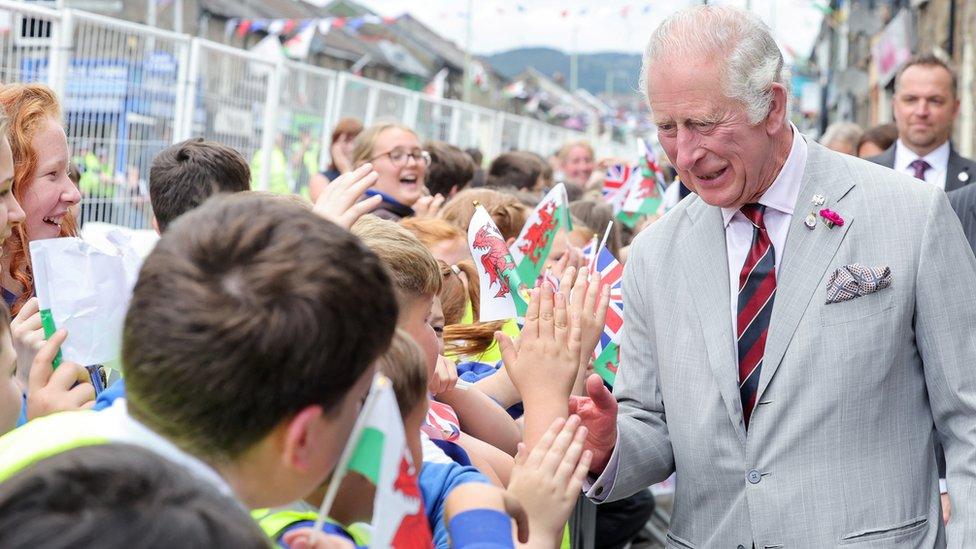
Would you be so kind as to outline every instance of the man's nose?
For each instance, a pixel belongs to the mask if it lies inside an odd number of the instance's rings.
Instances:
[[[676,144],[676,156],[675,160],[676,168],[680,170],[687,171],[691,169],[704,153],[700,147],[700,138],[696,133],[683,129],[679,129],[677,133]]]

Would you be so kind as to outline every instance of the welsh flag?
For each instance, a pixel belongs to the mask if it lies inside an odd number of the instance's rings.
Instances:
[[[373,483],[376,488],[373,507],[371,547],[392,547],[398,549],[430,549],[433,545],[432,536],[426,517],[417,480],[417,470],[413,464],[407,444],[402,421],[392,386],[388,378],[377,375],[371,393],[361,413],[365,414],[356,440],[355,445],[348,463],[348,470],[357,472]]]
[[[559,183],[550,190],[528,218],[513,246],[512,253],[521,280],[534,284],[542,273],[557,232],[561,229],[568,231],[572,230],[568,205],[568,196],[564,183]]]
[[[617,218],[629,227],[633,228],[641,217],[655,213],[660,206],[666,185],[662,171],[656,161],[653,149],[642,139],[638,138],[639,167],[635,172],[636,177],[631,177],[631,183],[627,186],[626,195]]]
[[[505,242],[487,210],[479,204],[470,222],[468,230],[468,243],[472,258],[479,272],[480,294],[480,314],[479,321],[483,322],[524,317],[527,307],[527,302],[521,293],[521,279],[516,269],[516,265]]]
[[[613,384],[619,361],[619,348],[620,336],[623,325],[623,306],[622,283],[623,267],[605,246],[600,249],[594,263],[594,272],[601,272],[602,283],[610,286],[610,301],[607,311],[604,329],[594,353],[595,358],[594,369],[609,385]]]

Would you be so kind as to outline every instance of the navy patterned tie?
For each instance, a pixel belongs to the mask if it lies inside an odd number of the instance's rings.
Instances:
[[[745,423],[747,427],[755,405],[769,324],[776,289],[775,258],[774,249],[764,224],[765,205],[748,204],[739,209],[753,225],[752,243],[739,278],[737,325],[737,340],[740,395]]]
[[[913,169],[915,178],[925,181],[925,172],[932,167],[926,160],[919,158],[910,163],[909,166]]]

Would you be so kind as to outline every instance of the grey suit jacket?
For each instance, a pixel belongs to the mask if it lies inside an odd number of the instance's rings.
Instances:
[[[962,156],[957,153],[950,143],[950,151],[947,168],[945,191],[948,192],[962,188],[971,183],[976,176],[976,162]],[[873,162],[890,168],[894,168],[895,154],[895,143],[881,154],[867,159]]]
[[[755,409],[747,433],[743,423],[729,305],[729,278],[722,211],[691,195],[636,239],[625,268],[624,291],[626,306],[621,362],[614,393],[619,402],[618,440],[612,465],[598,483],[610,502],[678,473],[668,547],[942,547],[976,547],[976,329],[976,262],[943,191],[856,158],[838,154],[810,142],[803,182],[783,253]],[[891,287],[844,302],[825,305],[827,279],[837,268],[857,262],[869,266],[889,266],[893,277]],[[946,535],[941,516],[933,438],[936,426],[944,436],[953,513]],[[802,223],[815,193],[846,220],[844,226],[808,228]]]

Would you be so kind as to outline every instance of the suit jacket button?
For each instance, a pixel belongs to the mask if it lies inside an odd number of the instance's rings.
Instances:
[[[758,484],[761,480],[761,474],[758,470],[752,469],[747,473],[746,477],[748,481],[753,484]]]
[[[737,547],[737,549],[745,549],[745,547],[741,544],[740,543]]]
[[[598,486],[595,492],[597,496],[599,496],[603,494],[604,488],[603,486]]]

